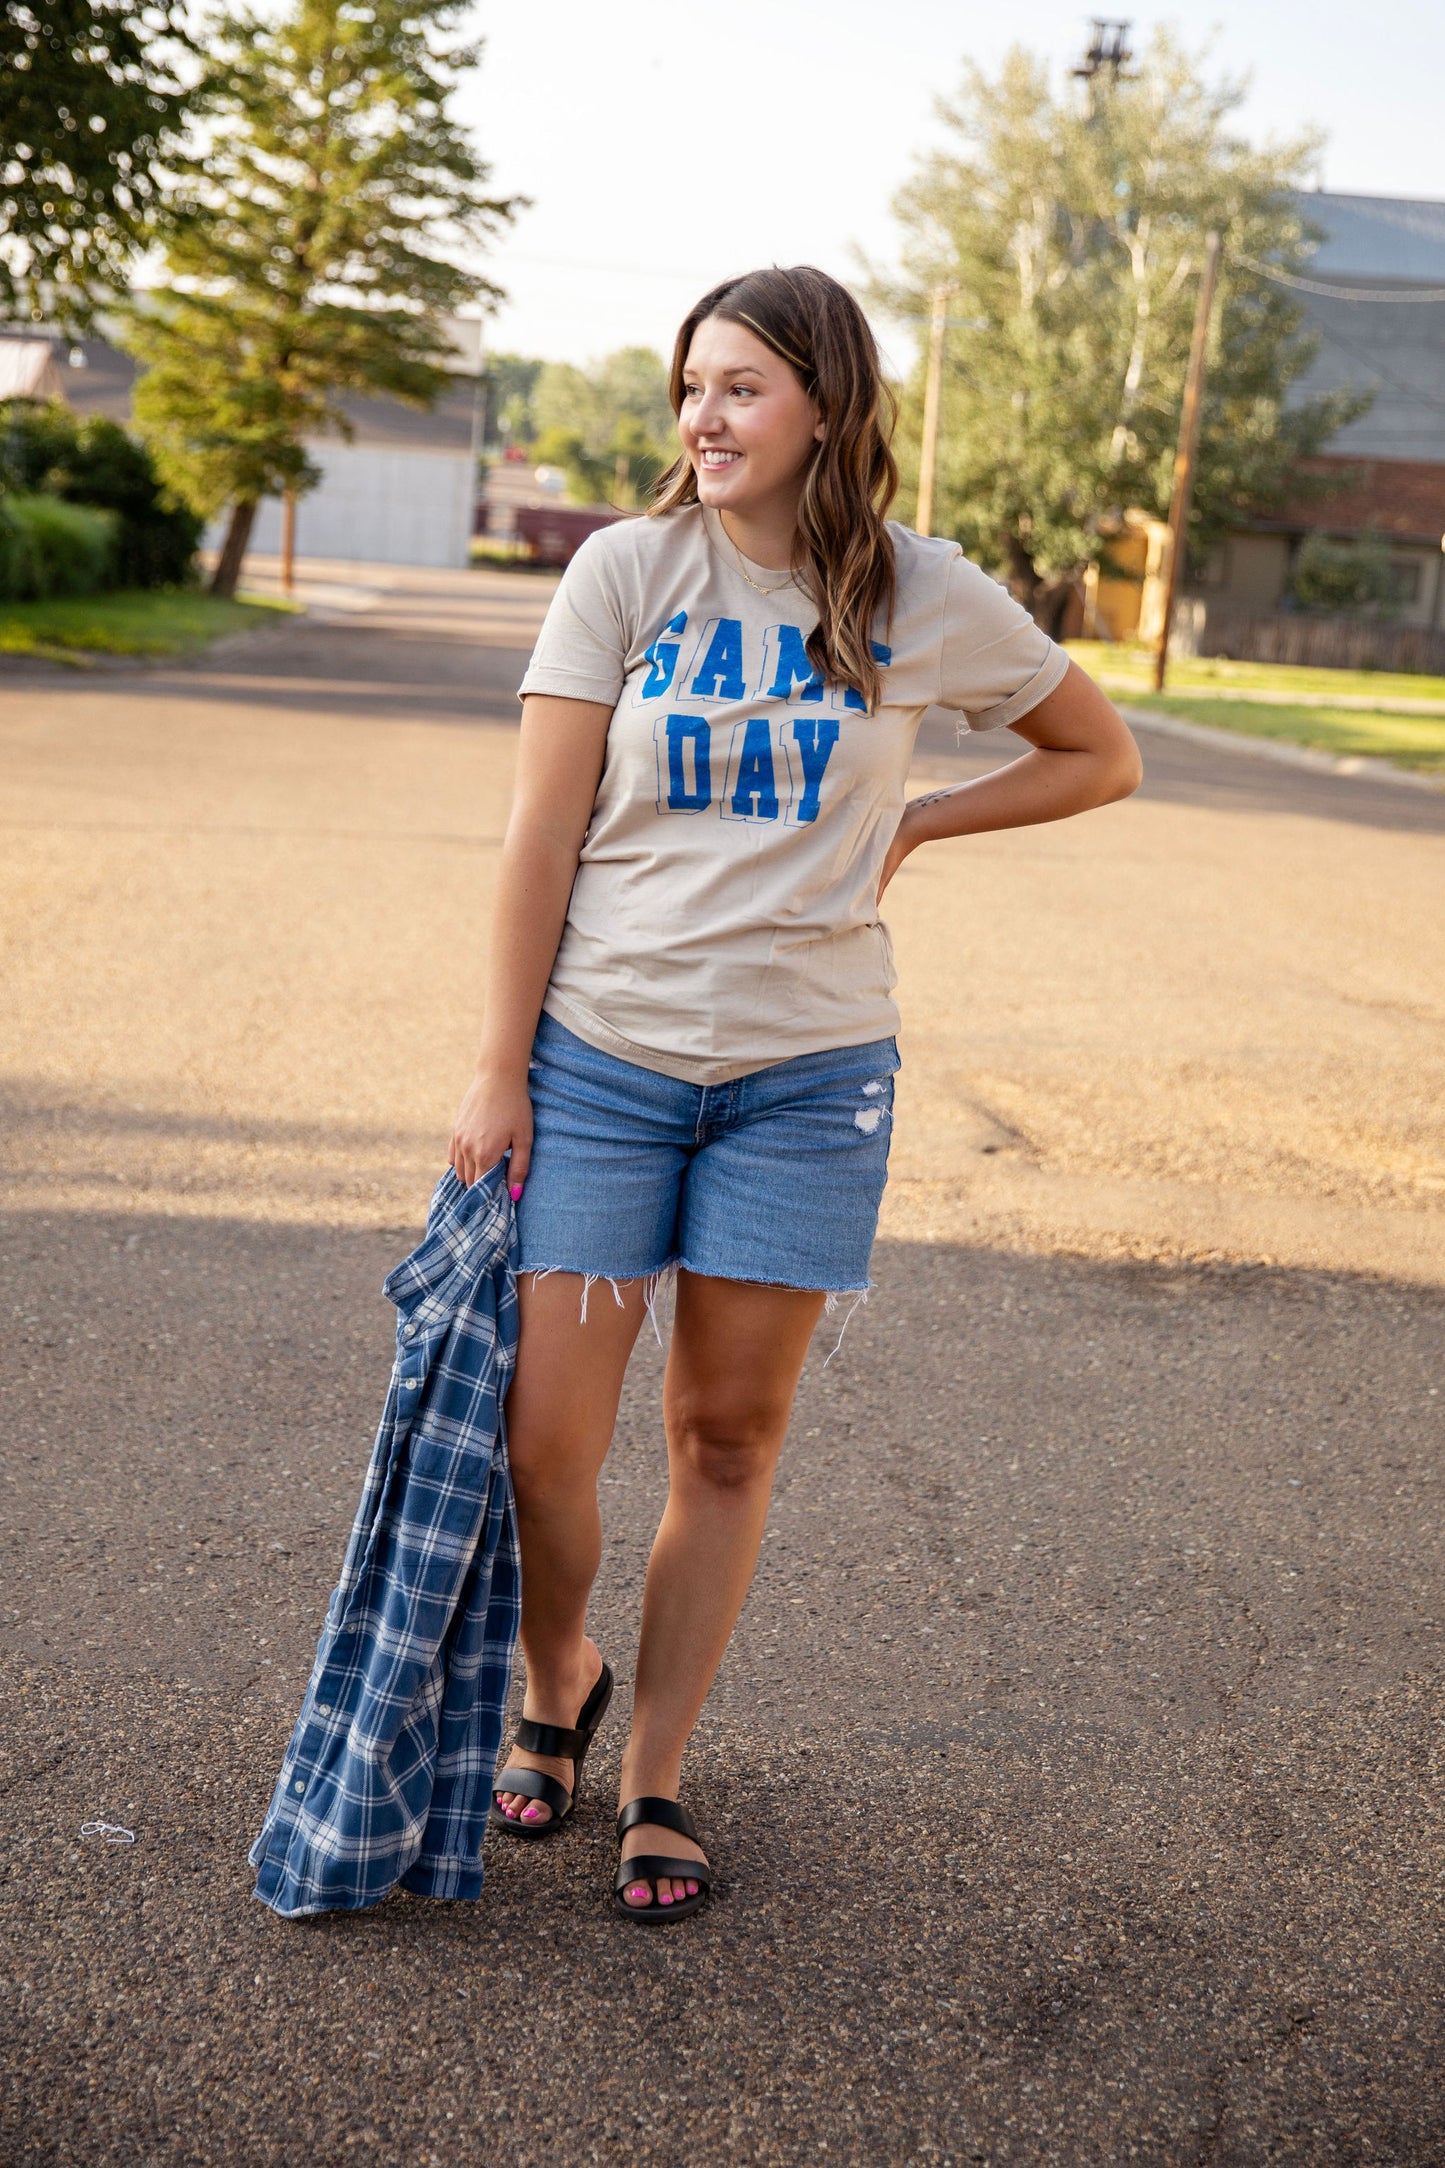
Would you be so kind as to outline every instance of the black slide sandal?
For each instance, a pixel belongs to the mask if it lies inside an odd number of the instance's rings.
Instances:
[[[573,1760],[573,1787],[570,1792],[556,1779],[543,1772],[526,1769],[505,1769],[494,1784],[489,1820],[513,1836],[527,1840],[541,1839],[556,1833],[576,1805],[585,1755],[612,1699],[614,1677],[606,1662],[572,1729],[539,1723],[524,1717],[519,1723],[513,1748],[540,1755]],[[522,1794],[550,1807],[550,1819],[542,1823],[525,1823],[502,1812],[496,1800],[502,1791]]]
[[[614,1883],[614,1903],[627,1918],[645,1924],[662,1925],[690,1916],[706,1902],[711,1892],[711,1868],[703,1861],[639,1853],[620,1863]],[[691,1815],[679,1802],[656,1796],[641,1796],[629,1802],[616,1819],[619,1846],[628,1831],[644,1823],[663,1826],[695,1843],[700,1842]],[[638,1880],[656,1884],[658,1877],[696,1881],[700,1886],[696,1894],[662,1905],[655,1898],[646,1906],[627,1904],[623,1892]]]

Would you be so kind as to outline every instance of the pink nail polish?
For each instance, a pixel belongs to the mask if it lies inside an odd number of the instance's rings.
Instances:
[[[523,1186],[520,1184],[515,1184],[510,1187],[510,1194],[511,1200],[515,1203],[519,1201],[523,1193]]]

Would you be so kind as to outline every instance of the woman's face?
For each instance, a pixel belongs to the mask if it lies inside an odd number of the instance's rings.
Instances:
[[[754,515],[768,505],[800,497],[804,473],[825,431],[818,406],[803,387],[791,366],[744,326],[720,317],[708,317],[696,329],[687,355],[683,403],[678,419],[679,437],[696,474],[700,502],[721,511]]]

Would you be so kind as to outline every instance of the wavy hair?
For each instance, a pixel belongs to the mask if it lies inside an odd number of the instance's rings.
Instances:
[[[669,394],[675,414],[682,409],[687,356],[698,325],[713,316],[740,323],[790,365],[827,425],[808,465],[799,511],[793,571],[814,601],[820,620],[806,642],[808,656],[825,681],[853,687],[873,708],[881,690],[881,673],[871,644],[874,624],[891,624],[896,592],[895,552],[884,521],[899,480],[890,442],[898,405],[884,378],[873,333],[857,301],[838,281],[813,267],[774,267],[719,284],[694,305],[676,335]],[[685,453],[658,481],[649,513],[655,516],[698,501],[697,478]]]

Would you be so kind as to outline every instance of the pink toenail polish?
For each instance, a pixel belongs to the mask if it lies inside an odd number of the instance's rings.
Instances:
[[[531,1821],[539,1818],[540,1810],[535,1807],[529,1807],[523,1810],[522,1818]]]

